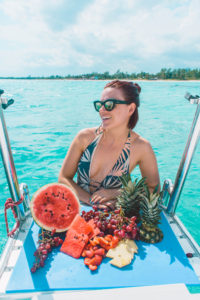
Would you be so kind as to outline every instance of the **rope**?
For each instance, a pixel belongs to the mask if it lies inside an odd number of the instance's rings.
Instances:
[[[4,211],[5,217],[6,228],[8,237],[13,236],[14,232],[19,228],[20,224],[20,222],[14,209],[14,207],[22,203],[24,199],[24,198],[25,197],[21,196],[20,200],[16,202],[14,202],[12,198],[8,198],[5,203]],[[16,221],[16,224],[14,228],[9,232],[8,222],[7,217],[7,211],[10,207],[11,208],[13,215]]]

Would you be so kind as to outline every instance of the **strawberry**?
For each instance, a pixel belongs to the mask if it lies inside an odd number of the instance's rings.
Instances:
[[[85,250],[85,256],[91,258],[94,256],[94,252],[91,248],[91,250]]]
[[[89,268],[91,271],[95,271],[97,268],[97,266],[95,265],[90,264],[89,267]]]
[[[91,258],[86,257],[84,260],[84,264],[88,266],[89,266],[91,262]]]
[[[104,256],[105,254],[105,249],[104,248],[100,248],[94,251],[95,256],[96,255]]]
[[[90,264],[95,265],[97,266],[101,264],[102,260],[102,256],[98,255],[96,255],[91,259]]]

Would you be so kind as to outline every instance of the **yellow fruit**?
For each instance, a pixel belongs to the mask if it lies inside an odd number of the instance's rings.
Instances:
[[[132,256],[132,254],[130,250],[128,248],[125,242],[124,241],[120,241],[118,245],[117,246],[117,247],[111,249],[107,252],[106,256],[112,258],[113,258],[119,255],[121,256],[126,255],[128,254]]]
[[[113,258],[110,262],[111,264],[116,266],[120,268],[125,266],[131,263],[131,259],[132,261],[131,256],[128,260],[128,258],[121,257],[120,256]]]
[[[109,250],[106,255],[107,257],[112,258],[114,258],[109,262],[112,264],[120,268],[129,264],[130,264],[134,256],[134,253],[137,253],[138,248],[134,241],[127,239],[120,241],[118,245],[114,248]]]
[[[136,244],[133,240],[127,239],[125,240],[124,240],[127,246],[128,250],[132,252],[133,253],[138,253],[138,248]]]

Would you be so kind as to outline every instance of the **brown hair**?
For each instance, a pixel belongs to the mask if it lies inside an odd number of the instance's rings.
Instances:
[[[110,88],[116,88],[122,90],[122,91],[124,95],[125,99],[129,104],[134,103],[136,104],[136,108],[134,112],[131,116],[128,123],[128,127],[131,129],[133,129],[136,125],[138,121],[139,117],[138,112],[138,108],[140,104],[140,102],[139,95],[141,91],[141,87],[136,83],[126,81],[114,80],[110,82],[103,88],[105,89],[109,87]]]

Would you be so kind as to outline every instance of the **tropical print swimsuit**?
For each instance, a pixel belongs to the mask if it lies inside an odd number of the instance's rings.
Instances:
[[[112,168],[104,179],[100,182],[90,179],[90,168],[93,155],[102,135],[102,131],[88,146],[83,153],[81,157],[78,165],[77,174],[77,184],[86,191],[90,193],[90,187],[93,187],[95,191],[99,190],[100,188],[109,189],[117,189],[122,187],[121,181],[119,177],[125,174],[129,174],[130,148],[131,143],[130,138],[130,131],[125,144],[118,159]]]

